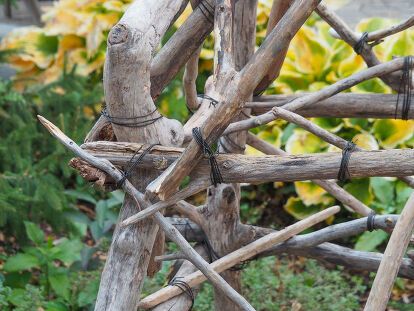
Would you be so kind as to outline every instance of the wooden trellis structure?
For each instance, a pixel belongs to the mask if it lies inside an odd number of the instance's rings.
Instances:
[[[396,176],[412,187],[414,181],[414,153],[412,149],[372,151],[362,150],[304,118],[318,116],[337,117],[414,118],[410,109],[412,57],[401,57],[381,64],[372,50],[372,44],[414,25],[414,17],[391,28],[361,35],[353,33],[346,24],[319,0],[274,0],[265,41],[258,50],[254,51],[257,0],[192,0],[193,13],[158,52],[161,38],[188,4],[188,0],[136,0],[109,34],[104,79],[106,107],[103,114],[80,147],[50,122],[39,116],[40,122],[76,156],[70,163],[86,179],[110,190],[120,187],[127,192],[103,273],[95,310],[189,310],[201,282],[208,280],[215,288],[215,310],[255,310],[240,293],[240,270],[236,267],[249,259],[284,253],[295,254],[366,271],[378,271],[365,310],[385,310],[396,275],[414,280],[414,262],[409,258],[403,258],[414,226],[414,194],[410,198],[400,216],[392,215],[375,216],[371,209],[340,187],[334,179],[375,176]],[[362,57],[369,68],[333,84],[319,91],[298,96],[259,96],[278,76],[291,40],[314,10],[335,30],[335,36],[350,44]],[[300,232],[338,212],[340,207],[334,206],[279,231],[242,224],[239,216],[240,182],[312,180],[331,194],[348,209],[365,217],[295,237]],[[345,151],[341,153],[331,153],[291,156],[249,133],[249,129],[279,118],[294,123]],[[187,105],[194,113],[186,124],[163,117],[157,110],[154,101],[179,70],[185,66],[184,82]],[[385,254],[356,251],[328,242],[374,229],[392,232]],[[145,277],[156,273],[162,260],[185,259],[172,283],[142,300],[140,294]],[[214,74],[208,79],[203,97],[197,97],[195,83],[200,46],[212,30],[215,38]],[[339,92],[377,76],[400,94],[404,104],[398,106],[397,95],[364,95]],[[207,189],[207,203],[196,208],[184,200],[190,196]],[[164,254],[165,237],[177,244],[181,250],[177,254]],[[267,156],[251,157],[243,155],[246,143],[263,152]],[[165,207],[173,207],[184,218],[172,219],[162,216]],[[220,154],[214,153],[209,146],[218,141]],[[185,176],[190,176],[190,182],[180,189],[180,185]],[[188,242],[204,243],[193,247]]]

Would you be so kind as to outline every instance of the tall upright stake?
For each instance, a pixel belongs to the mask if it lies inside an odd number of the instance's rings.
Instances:
[[[411,237],[414,226],[414,192],[408,200],[396,224],[393,232],[389,241],[379,268],[371,289],[364,311],[378,311],[385,310],[397,275],[402,262],[403,257]]]

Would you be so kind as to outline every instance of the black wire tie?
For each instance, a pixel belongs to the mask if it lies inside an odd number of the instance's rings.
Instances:
[[[412,94],[412,82],[413,84],[412,78],[413,56],[406,56],[404,59],[404,63],[402,72],[402,76],[401,76],[399,89],[395,111],[395,119],[397,119],[397,116],[400,99],[402,97],[401,119],[408,120],[410,110]]]
[[[211,181],[214,186],[217,186],[217,184],[223,183],[223,179],[216,159],[216,154],[217,156],[218,152],[213,152],[211,148],[203,137],[202,136],[200,127],[196,127],[192,129],[192,133],[195,140],[201,148],[204,155],[204,156],[208,158],[211,167],[211,171],[210,175]]]
[[[351,155],[351,154],[355,149],[356,145],[352,142],[347,142],[347,146],[343,149],[342,153],[342,157],[338,174],[337,178],[340,182],[344,182],[350,179],[350,174],[348,168],[349,162]]]
[[[371,231],[375,230],[375,219],[376,213],[374,212],[372,212],[368,215],[367,220],[367,229],[369,232],[373,232]]]

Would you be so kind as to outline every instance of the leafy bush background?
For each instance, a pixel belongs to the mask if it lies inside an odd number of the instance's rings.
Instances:
[[[131,1],[75,0],[61,0],[44,16],[45,28],[27,27],[11,33],[1,43],[1,55],[19,71],[13,81],[1,81],[0,86],[0,228],[5,234],[2,241],[2,260],[4,273],[0,273],[0,305],[29,311],[34,305],[50,310],[79,310],[91,307],[96,294],[102,264],[123,195],[118,192],[108,195],[90,187],[66,165],[71,155],[39,126],[35,116],[41,114],[52,120],[77,142],[81,142],[98,115],[103,98],[101,82],[106,46],[105,39],[112,25],[116,23]],[[318,304],[322,310],[339,301],[350,309],[358,309],[358,297],[364,290],[358,285],[351,292],[348,284],[360,284],[361,279],[350,280],[347,275],[337,271],[328,272],[312,262],[304,265],[305,274],[290,273],[282,262],[283,273],[272,274],[268,267],[274,265],[274,258],[252,264],[244,276],[251,300],[261,306],[261,310],[285,309],[297,301],[308,311]],[[265,93],[272,94],[286,94],[318,90],[364,68],[364,63],[345,42],[333,39],[328,33],[329,27],[313,15],[292,42],[279,78]],[[307,216],[335,203],[335,199],[311,182],[277,183],[244,188],[241,208],[244,221],[278,227]],[[414,121],[361,119],[313,118],[314,122],[348,140],[354,139],[357,144],[368,149],[413,147]],[[351,181],[343,187],[380,213],[399,213],[412,190],[394,178],[365,178]],[[276,121],[253,131],[260,137],[294,154],[333,151],[339,151],[311,134],[283,121]],[[185,121],[188,117],[182,92],[181,73],[159,97],[157,104],[164,114]],[[410,30],[391,37],[374,49],[380,60],[385,61],[395,56],[414,54],[414,31]],[[346,242],[362,250],[376,250],[388,237],[383,231],[375,231]],[[212,69],[213,41],[211,36],[205,43],[200,62],[201,73],[197,85],[200,92]],[[263,42],[271,0],[259,1],[257,33],[257,45]],[[363,93],[375,92],[391,93],[390,89],[377,78],[354,87],[349,91]],[[396,21],[380,19],[363,20],[357,27],[357,31],[371,31],[391,25]],[[211,289],[206,286],[197,303],[197,310],[208,310]],[[161,274],[147,284],[147,290],[161,286],[169,269],[167,265]],[[279,286],[282,281],[287,284],[275,295],[260,295],[265,289]],[[306,275],[307,268],[312,273],[322,273],[325,284]],[[305,293],[315,287],[316,294],[297,296],[301,285]],[[329,302],[322,294],[332,286],[333,297]],[[191,12],[189,8],[176,24],[177,28]],[[69,246],[74,256],[69,258],[61,251]],[[340,291],[350,292],[349,297],[340,297]],[[249,154],[260,154],[255,149],[248,148]],[[338,218],[349,218],[349,213],[345,212]],[[255,284],[256,279],[267,280],[262,284]]]

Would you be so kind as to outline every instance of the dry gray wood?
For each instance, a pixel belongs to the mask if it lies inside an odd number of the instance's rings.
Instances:
[[[364,310],[367,311],[378,311],[385,310],[396,278],[412,234],[414,226],[414,192],[408,200],[398,220],[392,233],[374,281],[367,301]]]
[[[367,230],[367,217],[347,222],[331,226],[327,228],[310,233],[293,237],[287,241],[274,246],[258,255],[257,258],[269,256],[279,256],[286,253],[315,259],[324,263],[340,265],[352,270],[359,271],[377,271],[384,254],[370,252],[356,251],[349,248],[326,242],[341,239],[360,234]],[[374,228],[384,230],[388,232],[392,230],[398,218],[398,215],[377,215],[374,219]],[[414,261],[408,258],[404,258],[398,275],[408,279],[414,279]],[[255,227],[247,225],[243,225],[247,230],[251,231],[251,239],[253,240],[271,232],[271,229]],[[200,227],[190,222],[192,226],[192,231],[188,236],[189,241],[201,242],[204,237],[203,233]],[[185,257],[182,253],[174,253],[158,257],[158,260],[170,260],[181,259]],[[183,225],[176,227],[184,232]],[[187,220],[181,219],[182,224]],[[176,222],[179,220],[175,219],[171,222]]]
[[[243,231],[240,225],[240,217],[239,213],[240,207],[240,189],[238,184],[221,184],[207,189],[207,200],[206,205],[199,210],[199,215],[202,220],[200,226],[208,238],[212,248],[217,256],[221,257],[235,251],[247,243],[241,239]],[[241,310],[219,292],[215,290],[214,295],[214,302],[215,310],[226,310],[231,311]],[[224,271],[221,274],[226,281],[235,289],[241,293],[241,271]],[[213,258],[214,261],[219,258]]]
[[[278,53],[288,45],[291,39],[308,17],[319,2],[318,0],[296,0],[287,13],[278,24],[249,62],[240,73],[226,76],[227,83],[223,84],[220,89],[219,98],[216,98],[219,102],[213,113],[209,115],[201,127],[201,132],[206,141],[211,144],[219,138],[231,120],[235,117],[242,107],[242,105],[248,98],[265,74],[272,63],[274,55]],[[201,151],[199,146],[193,138],[179,159],[174,163],[162,174],[147,187],[147,192],[157,195],[162,201],[171,196],[183,178],[189,174],[201,158]]]
[[[171,299],[160,304],[151,310],[154,311],[164,311],[166,310],[171,311],[179,311],[190,310],[192,305],[192,301],[187,293],[183,293],[180,295],[176,296]],[[198,270],[190,261],[185,260],[177,272],[173,277],[179,279]],[[197,245],[195,249],[206,261],[208,257],[205,249],[203,246]],[[195,298],[199,291],[200,286],[196,286],[192,288],[192,293]]]
[[[153,55],[159,44],[162,37],[175,17],[182,7],[182,0],[164,0],[155,2],[148,0],[137,0],[132,3],[119,21],[111,30],[108,37],[107,54],[104,69],[104,81],[105,100],[109,115],[114,118],[124,118],[139,117],[138,121],[148,120],[160,116],[152,99],[150,91],[150,67]],[[159,264],[153,261],[154,257],[163,253],[164,245],[164,233],[159,231],[158,225],[165,226],[162,222],[162,214],[157,214],[154,219],[150,219],[144,224],[127,228],[117,225],[102,275],[96,303],[95,310],[133,310],[137,308],[142,287],[146,275],[153,275],[159,268]],[[177,121],[163,117],[154,123],[138,128],[127,127],[113,123],[112,127],[118,141],[126,141],[173,146],[180,146],[183,140],[183,133],[181,124]],[[152,179],[156,178],[158,172],[143,169],[134,171],[131,180],[134,187],[142,191]],[[135,197],[127,194],[118,218],[120,222],[140,210]],[[132,120],[121,120],[121,122],[129,122]]]
[[[222,184],[215,187],[210,187],[207,191],[207,203],[202,210],[197,210],[201,220],[200,224],[217,256],[222,256],[228,254],[244,245],[242,237],[243,232],[240,225],[240,184]],[[254,53],[257,11],[257,1],[232,1],[224,3],[228,10],[228,14],[217,15],[218,19],[217,25],[224,30],[216,32],[216,37],[226,32],[229,37],[227,47],[223,43],[224,56],[223,62],[232,70],[241,70]],[[240,154],[244,153],[246,136],[245,132],[239,132],[232,135],[221,137],[219,143],[219,152],[234,153]],[[239,311],[240,309],[218,291],[214,289],[214,310]],[[220,274],[232,287],[241,293],[241,272],[229,270]],[[217,60],[215,68],[225,69]],[[218,74],[216,84],[220,84],[220,74]],[[235,119],[245,118],[243,113]],[[219,11],[221,6],[219,1],[216,5]],[[249,114],[249,110],[244,110],[244,114]],[[218,50],[223,49],[219,45]],[[220,51],[216,51],[219,56]]]
[[[275,156],[259,156],[261,157],[222,154],[217,157],[219,167],[226,182],[243,182],[260,183],[270,181],[290,181],[320,179],[336,179],[342,156],[339,152],[328,153],[301,155],[279,157]],[[414,175],[414,170],[412,158],[414,151],[410,149],[399,149],[396,150],[360,151],[352,153],[349,168],[351,178],[379,176],[393,176],[397,177]],[[196,191],[200,191],[210,184],[209,172],[210,168],[208,162],[202,161],[195,172],[196,176],[190,184],[192,190],[187,192],[186,187],[166,202],[157,203],[149,209],[141,212],[123,223],[127,225],[133,223],[151,215],[155,211],[160,210],[185,198],[184,192],[188,196]],[[131,158],[124,155],[124,162]],[[161,160],[155,160],[156,164]],[[198,186],[192,183],[197,182]],[[108,142],[106,144],[116,144]],[[396,167],[395,163],[400,163]]]
[[[370,208],[356,198],[334,182],[330,180],[311,180],[315,183],[324,189],[343,204],[347,208],[361,215],[368,216],[372,211]],[[272,155],[289,155],[284,151],[274,146],[259,138],[251,133],[249,133],[247,137],[247,143],[251,146],[265,154]]]
[[[307,106],[311,107],[315,103],[326,99],[359,83],[374,77],[383,76],[389,73],[403,69],[404,58],[398,58],[389,62],[377,65],[352,75],[329,86],[319,91],[297,98],[283,106],[283,108],[292,112]],[[270,111],[266,113],[256,117],[251,118],[247,120],[237,122],[230,125],[228,127],[223,134],[227,134],[256,127],[260,125],[266,124],[278,118]]]
[[[232,182],[260,182],[260,178],[264,178],[263,181],[282,181],[286,177],[288,181],[313,179],[318,176],[322,179],[335,179],[342,156],[340,152],[330,152],[313,154],[277,156],[250,156],[227,154],[221,154],[217,157],[217,161],[225,180]],[[410,168],[413,149],[392,149],[388,150],[364,151],[353,152],[349,167],[351,177],[392,176],[411,176],[414,168]],[[136,150],[140,148],[141,144],[110,142],[85,143],[82,147],[98,157],[108,159],[118,165],[125,165],[129,160]],[[164,147],[165,154],[149,154],[142,164],[142,168],[164,168],[177,158],[178,154],[173,155],[167,151],[169,147]],[[206,159],[201,161],[193,175],[193,180],[199,182],[199,188],[195,187],[188,194],[202,190],[202,186],[210,183],[209,178],[210,166]],[[185,188],[179,192],[181,199],[186,199],[180,195],[185,192]],[[327,170],[326,172],[311,172],[320,169]],[[166,204],[174,204],[173,200],[168,200]],[[171,148],[176,153],[181,148]],[[391,167],[398,162],[401,167]],[[399,161],[404,161],[407,163],[399,163]],[[247,168],[249,172],[243,173]],[[382,156],[388,158],[382,160]],[[279,167],[271,167],[276,165]],[[289,171],[286,171],[289,166]]]
[[[151,95],[155,100],[160,94],[165,87],[176,75],[188,60],[196,51],[205,39],[212,31],[213,25],[210,21],[214,16],[214,10],[211,15],[209,10],[203,13],[200,8],[196,8],[184,23],[174,34],[155,56],[151,63]],[[101,140],[113,140],[107,138],[113,136],[112,128],[108,129],[109,122],[104,117],[100,117],[86,137],[85,142]],[[216,2],[213,0],[203,0],[214,7]],[[176,16],[172,19],[175,20]]]
[[[342,39],[352,47],[359,41],[360,37],[357,36],[339,16],[328,8],[322,3],[317,6],[316,11],[320,17],[332,27],[339,35]],[[368,44],[364,44],[360,55],[368,66],[369,67],[375,66],[380,64],[380,62],[370,46]],[[399,91],[400,78],[400,74],[388,74],[378,77],[380,78],[397,92]]]
[[[200,270],[202,274],[206,276],[213,286],[222,289],[223,292],[227,294],[234,303],[240,305],[242,310],[254,310],[246,300],[226,283],[222,277],[210,267],[208,263],[197,253],[180,233],[161,213],[157,212],[154,216],[155,221],[165,233],[170,240],[176,243],[189,260]],[[41,116],[37,116],[46,129],[66,147],[78,156],[92,165],[110,175],[115,180],[120,182],[123,178],[123,173],[108,161],[104,159],[100,159],[88,153],[77,145],[74,141],[69,138],[58,128],[52,123]],[[126,179],[122,186],[124,190],[134,201],[136,206],[143,209],[147,208],[151,204],[140,191],[139,191]],[[134,250],[130,248],[130,239],[137,239],[142,240],[143,236],[130,235],[126,234],[127,241],[116,241],[121,244],[117,246],[116,250],[129,254]],[[150,255],[149,247],[146,251],[146,256]],[[120,279],[124,274],[117,274]],[[107,300],[104,306],[110,302]],[[103,310],[100,306],[97,310]],[[140,275],[135,275],[135,277],[140,277]]]
[[[274,114],[280,118],[297,125],[301,127],[319,137],[325,141],[343,150],[348,145],[348,141],[324,129],[305,118],[293,112],[284,109],[279,107],[274,107],[272,110]],[[411,177],[400,177],[400,181],[401,180],[411,186],[414,185],[414,179]],[[363,149],[355,145],[355,151],[361,151],[365,149]]]
[[[199,5],[190,15],[183,25],[180,26],[174,34],[161,49],[154,58],[154,62],[151,68],[151,93],[154,98],[157,98],[166,85],[171,81],[197,50],[213,29],[213,25],[212,21],[214,17],[214,8],[210,11],[202,10]],[[215,8],[215,0],[202,0],[208,3],[204,6]]]
[[[198,73],[198,67],[199,57],[201,50],[201,46],[190,58],[186,64],[184,73],[183,78],[183,88],[187,106],[190,111],[194,111],[197,110],[199,105],[197,96],[196,81]]]
[[[141,144],[106,142],[97,142],[82,145],[87,151],[96,156],[108,159],[113,163],[117,165],[125,165],[135,151],[141,147]],[[332,181],[328,181],[316,180],[315,182],[329,192],[346,206],[350,206],[353,210],[362,215],[366,215],[370,213],[370,209]],[[183,149],[177,148],[171,148],[156,146],[153,150],[154,154],[150,154],[145,157],[141,167],[163,169],[175,160],[179,153]],[[261,151],[270,155],[285,155],[286,153],[279,149],[277,149],[267,143],[262,141],[250,133],[248,136],[249,144]],[[190,183],[190,189],[185,188],[178,193],[180,200],[184,199],[194,193],[200,191],[209,184],[209,180],[205,178],[204,183],[201,183],[198,189],[196,184]],[[209,165],[204,159],[195,172],[199,174],[209,175]],[[172,204],[176,195],[166,202],[162,202],[156,203],[156,207],[151,207],[157,210],[164,208]],[[221,162],[220,157],[218,159],[220,165],[224,165],[225,161]],[[161,151],[166,155],[160,155]],[[145,214],[151,210],[142,212]]]
[[[226,270],[239,263],[253,257],[259,253],[270,247],[274,244],[284,241],[319,222],[324,220],[338,212],[341,209],[337,206],[334,206],[311,216],[292,225],[280,231],[266,235],[263,237],[219,259],[210,264],[210,267],[219,272]],[[141,308],[148,309],[181,293],[179,289],[169,286],[168,286],[155,293],[148,296],[142,300],[139,306]],[[200,272],[196,272],[181,279],[191,286],[194,286],[206,280],[205,277]]]
[[[305,117],[326,117],[349,118],[373,118],[382,119],[401,118],[400,113],[395,117],[395,111],[397,100],[397,95],[385,94],[366,94],[340,93],[331,97],[308,106],[302,107],[294,112]],[[252,102],[246,103],[245,108],[252,108],[252,114],[257,115],[267,112],[274,107],[280,107],[300,96],[303,96],[307,94],[295,94],[293,95],[271,95],[254,98]],[[414,118],[414,111],[410,110],[408,116],[409,120]]]
[[[367,37],[366,40],[368,42],[372,42],[381,40],[387,37],[405,30],[413,26],[414,26],[414,16],[411,16],[411,17],[398,24],[397,24],[385,29],[381,29],[376,31],[369,32]],[[332,36],[337,39],[343,39],[332,28],[333,32],[331,32]]]

